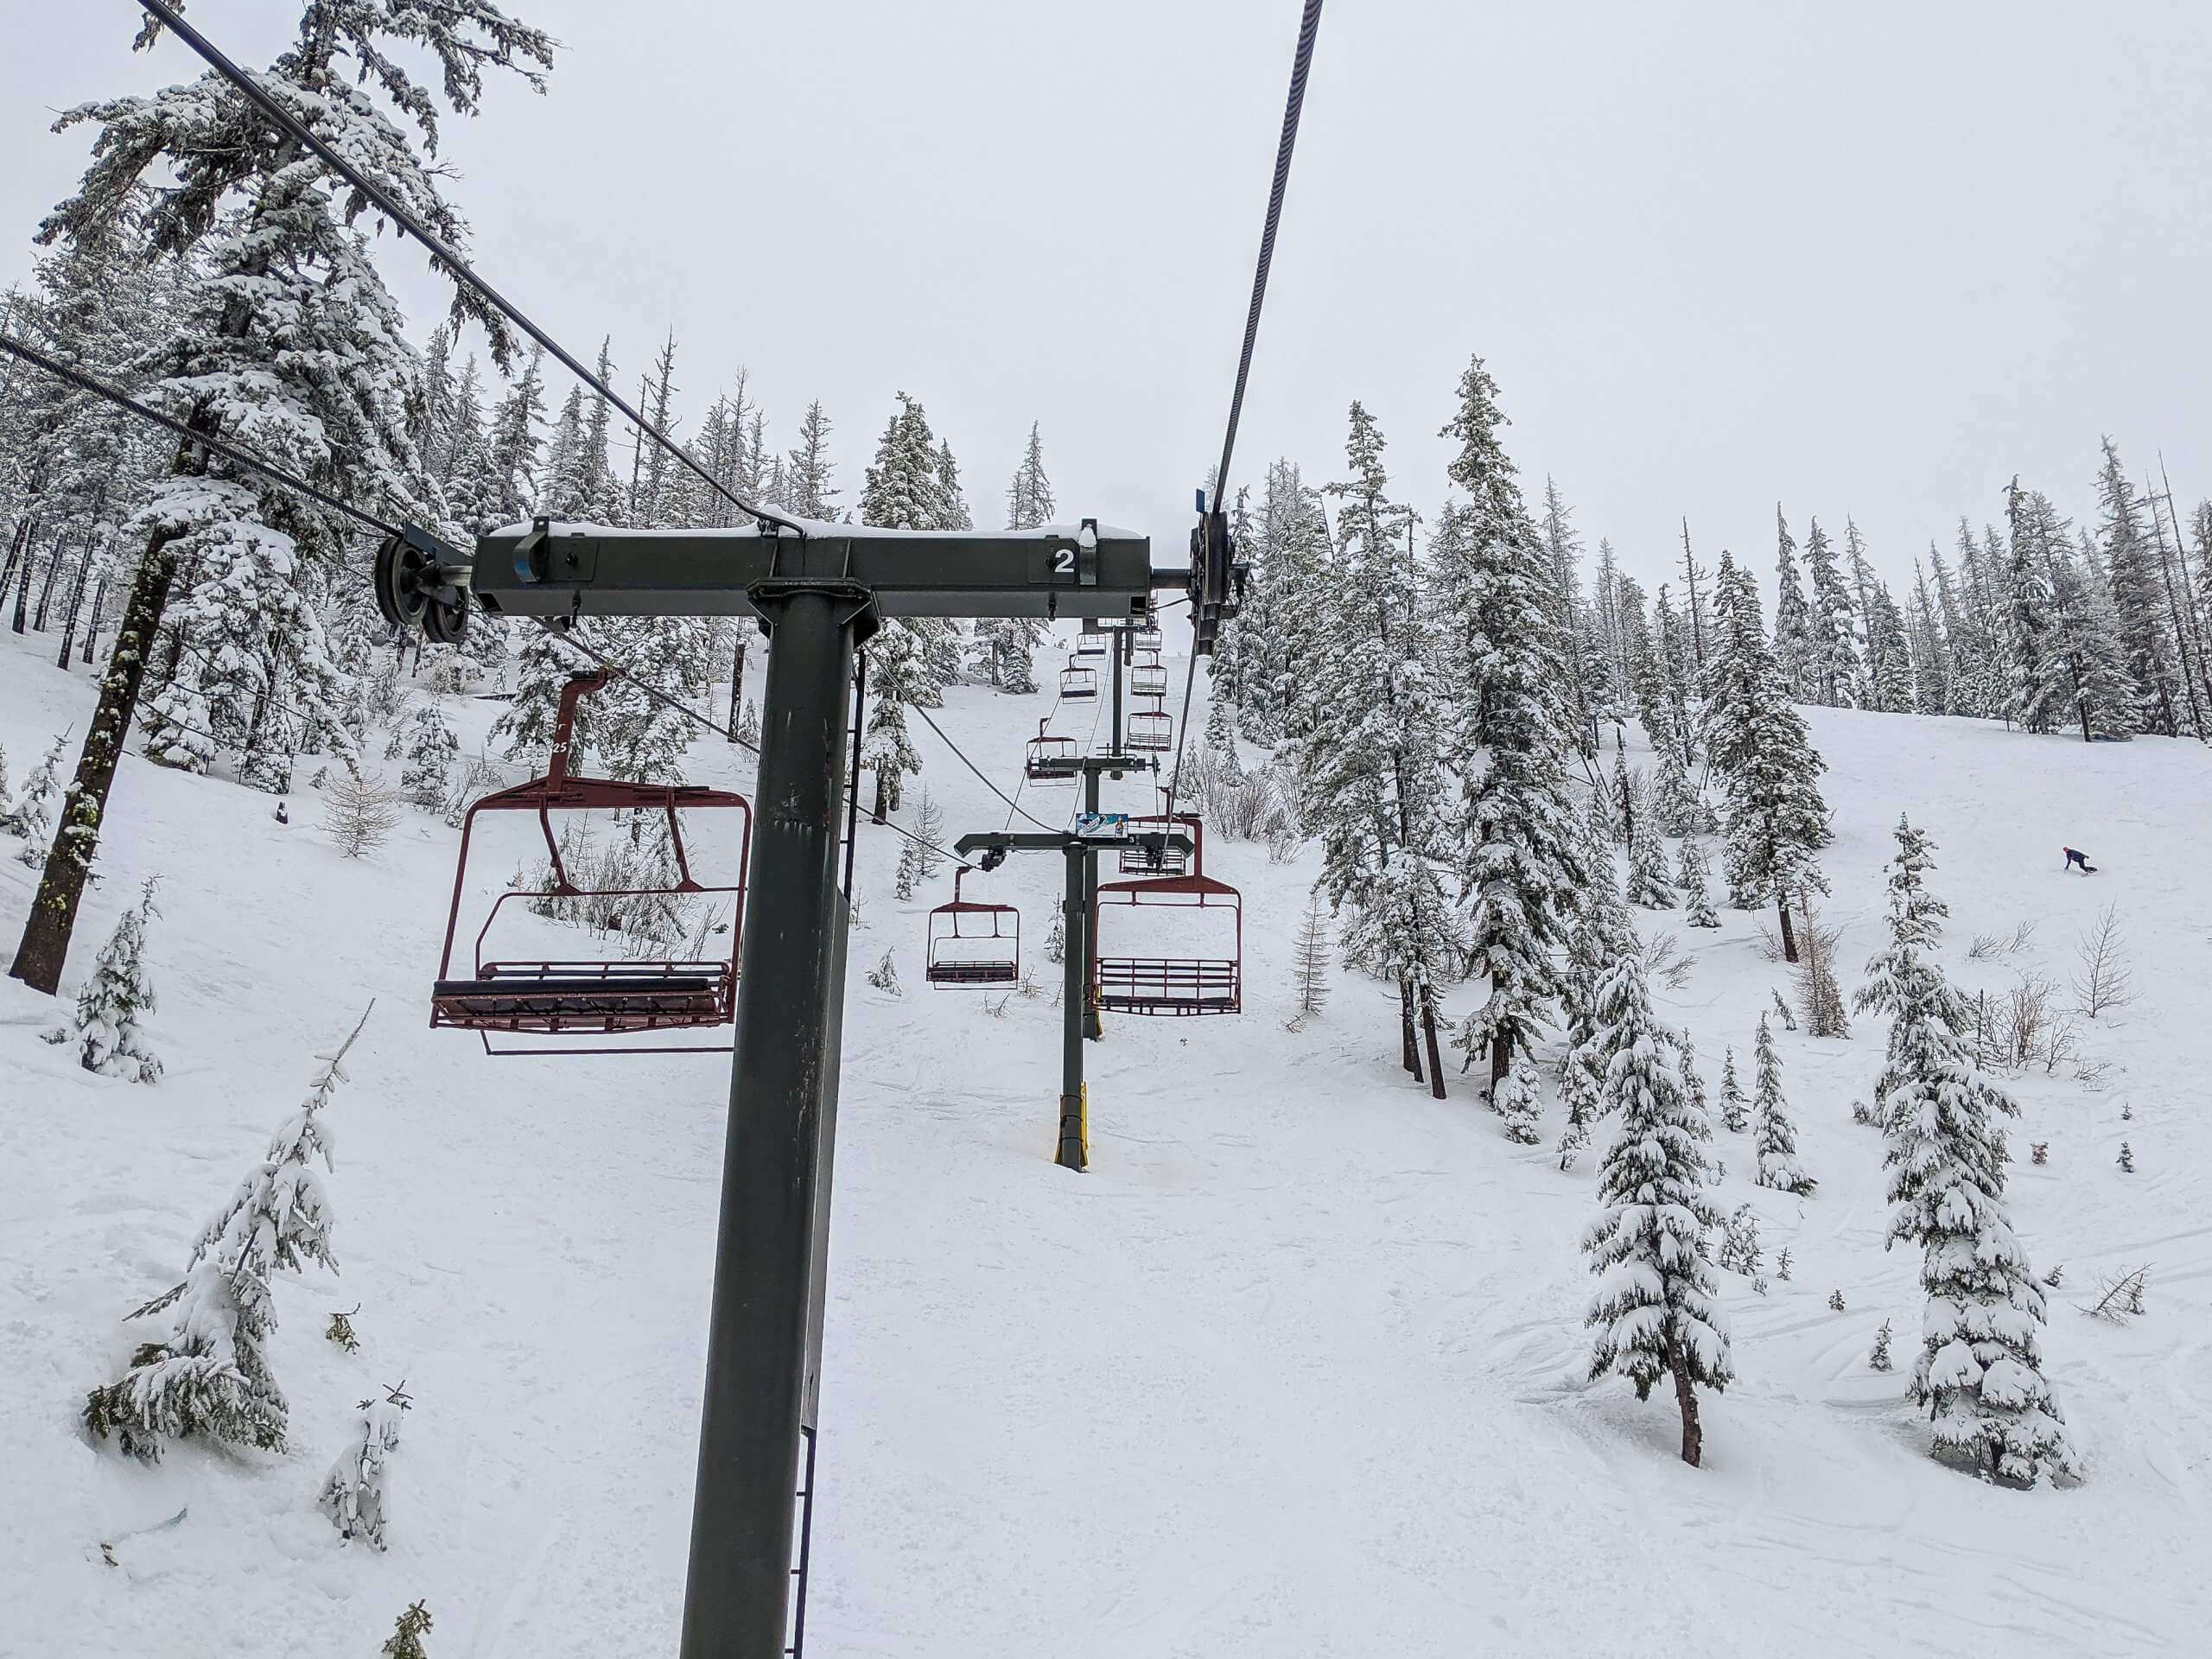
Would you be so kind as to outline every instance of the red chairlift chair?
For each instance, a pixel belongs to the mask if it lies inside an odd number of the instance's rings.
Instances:
[[[1061,671],[1059,680],[1059,696],[1063,701],[1092,700],[1097,696],[1097,682],[1096,671],[1090,667],[1079,665],[1071,662]]]
[[[1162,648],[1164,642],[1162,629],[1155,623],[1149,623],[1135,631],[1132,644],[1136,650],[1157,652]]]
[[[1132,712],[1127,718],[1127,746],[1129,750],[1140,753],[1165,752],[1173,747],[1173,719],[1161,707],[1156,706],[1152,709]]]
[[[1130,669],[1129,689],[1132,695],[1139,696],[1165,696],[1168,690],[1167,672],[1164,666],[1139,663]]]
[[[1092,1002],[1098,1010],[1142,1015],[1188,1016],[1241,1014],[1241,897],[1236,889],[1202,874],[1202,827],[1195,817],[1178,815],[1174,824],[1188,832],[1193,847],[1189,874],[1101,883],[1094,918],[1098,940],[1094,963]],[[1107,924],[1109,915],[1138,910],[1204,919],[1205,931],[1227,945],[1226,955],[1134,956],[1116,953],[1110,936],[1127,923]]]
[[[1103,658],[1108,655],[1109,647],[1109,634],[1087,623],[1077,635],[1072,654],[1077,658]]]
[[[1027,741],[1024,766],[1025,776],[1032,784],[1053,785],[1072,782],[1081,772],[1079,745],[1071,738],[1046,734],[1047,720],[1040,720],[1039,736]]]
[[[431,1000],[430,1026],[476,1031],[489,1054],[721,1052],[728,1045],[494,1047],[492,1033],[532,1033],[569,1039],[711,1027],[734,1021],[738,944],[741,938],[752,813],[743,795],[713,788],[633,783],[573,775],[568,770],[575,705],[582,696],[607,683],[604,671],[574,677],[563,690],[547,774],[480,799],[467,812],[444,945]],[[506,905],[537,899],[626,900],[677,897],[726,895],[731,901],[729,957],[691,961],[667,956],[613,959],[493,959],[486,957],[486,938]],[[664,814],[678,879],[672,886],[616,889],[580,889],[570,880],[553,817],[592,811]],[[493,902],[457,976],[454,966],[472,838],[480,814],[523,811],[536,816],[550,858],[551,885],[540,889],[512,887]],[[692,877],[679,814],[702,810],[742,812],[736,885],[704,886]]]
[[[1181,876],[1189,870],[1189,855],[1178,849],[1123,848],[1119,855],[1120,874],[1156,876]],[[1155,814],[1130,817],[1127,827],[1132,836],[1172,831],[1180,827],[1190,831],[1195,847],[1202,820],[1195,814],[1179,813],[1173,816]]]
[[[972,867],[962,864],[955,873],[955,899],[929,912],[925,978],[939,988],[979,988],[1017,983],[1020,975],[1020,912],[1012,906],[963,900],[961,883]]]

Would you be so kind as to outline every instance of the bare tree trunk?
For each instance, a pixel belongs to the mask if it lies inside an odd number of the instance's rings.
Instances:
[[[886,823],[889,809],[887,768],[879,766],[874,772],[875,790],[872,814],[873,822],[879,825]]]
[[[61,566],[65,536],[58,533],[48,559],[45,577],[41,584],[39,600],[31,625],[33,632],[46,632],[49,619],[52,598]]]
[[[1798,946],[1793,927],[1787,893],[1778,893],[1777,900],[1785,961],[1794,965],[1800,960]]]
[[[108,795],[136,712],[149,645],[158,631],[175,575],[175,561],[167,550],[175,532],[166,529],[155,532],[135,582],[73,781],[67,791],[56,832],[10,974],[35,989],[53,995],[58,988],[84,887],[95,853]]]
[[[1432,1097],[1441,1100],[1446,1097],[1438,1034],[1435,1007],[1433,994],[1424,987],[1421,998],[1421,1020],[1429,1071]]]
[[[94,659],[96,641],[110,591],[110,576],[104,571],[99,579],[93,597],[90,616],[86,620],[81,652],[81,661],[89,666]]]
[[[731,689],[726,728],[726,738],[732,742],[737,741],[741,728],[743,706],[743,685],[747,664],[747,649],[744,618],[737,621],[734,650]]]
[[[2092,730],[2088,710],[2086,702],[2077,703],[2083,742],[2088,743],[2093,741]]]
[[[57,662],[58,666],[66,671],[69,666],[71,654],[76,640],[76,632],[90,578],[93,543],[89,535],[72,586]]]
[[[1490,1046],[1491,1076],[1491,1086],[1493,1091],[1497,1084],[1504,1079],[1510,1070],[1512,1055],[1512,1039],[1501,1033],[1492,1038]]]
[[[35,529],[25,541],[18,576],[15,602],[10,623],[11,630],[20,634],[26,631],[28,611],[28,597],[35,560],[33,546],[35,532]]]
[[[1410,980],[1401,978],[1399,984],[1402,1068],[1417,1081],[1425,1081],[1417,1046],[1413,986]]]
[[[1701,1428],[1694,1387],[1685,1361],[1677,1354],[1671,1357],[1670,1363],[1682,1425],[1681,1456],[1684,1462],[1694,1467],[1700,1466],[1702,1445]]]

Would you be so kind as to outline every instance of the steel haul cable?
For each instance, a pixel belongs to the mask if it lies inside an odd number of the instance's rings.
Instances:
[[[1215,474],[1212,495],[1214,510],[1219,512],[1225,493],[1297,137],[1324,0],[1304,0],[1277,152],[1223,448]],[[1188,665],[1173,765],[1169,777],[1167,810],[1173,817],[1187,732],[1198,657],[1194,649]]]
[[[677,442],[646,419],[511,302],[483,279],[455,249],[424,226],[387,191],[361,172],[184,19],[167,0],[137,0],[142,8],[230,82],[284,133],[303,145],[432,254],[434,260],[481,297],[621,413],[637,428],[731,504],[758,522],[806,537],[801,524],[739,496]]]
[[[23,360],[205,448],[309,498],[358,522],[388,536],[402,533],[397,525],[365,512],[219,437],[194,431],[184,423],[154,410],[90,375],[48,356],[12,337],[0,334],[0,348]]]

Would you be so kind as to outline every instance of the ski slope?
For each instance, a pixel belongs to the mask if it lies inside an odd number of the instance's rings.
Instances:
[[[2089,747],[1962,721],[1812,711],[1838,837],[1827,859],[1847,988],[1878,943],[1890,829],[1902,809],[1934,832],[1956,976],[2001,990],[2013,969],[1965,961],[1969,936],[2038,918],[2031,958],[2063,983],[2075,934],[2109,900],[2125,924],[2141,998],[2084,1028],[2085,1052],[2113,1067],[2101,1090],[2037,1071],[2019,1079],[2013,1217],[2039,1271],[2064,1263],[2044,1348],[2087,1471],[2076,1489],[1999,1491],[1935,1465],[1901,1389],[1920,1323],[1915,1258],[1884,1251],[1879,1140],[1848,1114],[1880,1069],[1879,1026],[1829,1042],[1777,1033],[1813,1198],[1754,1190],[1750,1140],[1715,1128],[1724,1211],[1748,1200],[1794,1271],[1763,1294],[1723,1274],[1740,1382],[1706,1404],[1706,1466],[1680,1464],[1672,1403],[1584,1379],[1593,1156],[1562,1174],[1550,1147],[1514,1147],[1461,1077],[1441,1103],[1397,1070],[1394,996],[1340,973],[1326,1014],[1290,1032],[1290,939],[1316,864],[1210,840],[1208,867],[1246,894],[1247,1014],[1233,1020],[1116,1020],[1090,1052],[1092,1171],[1077,1177],[1051,1163],[1059,1026],[1045,939],[1058,861],[1015,859],[973,893],[1020,902],[1040,995],[1007,1001],[923,986],[923,912],[951,895],[949,873],[904,906],[891,898],[894,837],[863,829],[843,1070],[808,1654],[927,1659],[1321,1659],[1321,1656],[2134,1655],[2212,1651],[2212,1133],[2202,1080],[2212,1072],[2212,879],[2201,864],[2212,755],[2183,742]],[[426,813],[362,861],[337,856],[304,790],[281,826],[264,795],[129,761],[72,963],[80,974],[146,874],[164,877],[148,957],[162,1002],[149,1028],[168,1074],[152,1088],[87,1076],[35,1038],[57,1006],[0,981],[0,1656],[373,1655],[407,1603],[428,1603],[435,1659],[673,1653],[681,1601],[728,1064],[716,1057],[496,1061],[424,1021],[456,836]],[[372,995],[378,1003],[329,1112],[341,1274],[282,1282],[272,1365],[292,1404],[293,1451],[251,1458],[182,1446],[150,1470],[84,1440],[76,1413],[139,1338],[121,1316],[177,1279],[191,1240]],[[1749,1089],[1753,1026],[1784,974],[1760,953],[1761,917],[1726,910],[1718,935],[1677,929],[1694,966],[1661,1003],[1692,1031],[1709,1088],[1731,1044]],[[389,1554],[343,1544],[314,1503],[359,1399],[402,1377],[416,1402],[396,1454]],[[54,732],[86,720],[92,688],[43,658],[41,639],[0,633],[0,736],[18,786]],[[1050,699],[960,688],[937,717],[1007,787]],[[914,738],[952,834],[1004,823],[1005,809],[918,723]],[[2077,1312],[2102,1270],[2152,1266],[2148,1313],[2116,1327]],[[0,843],[0,935],[11,949],[35,880]],[[712,740],[694,751],[695,781],[746,781],[737,753]],[[322,1339],[328,1314],[358,1306],[359,1355]],[[1897,1373],[1866,1364],[1883,1319],[1897,1326]],[[862,977],[888,948],[906,991],[888,997]],[[2101,874],[2062,875],[2061,843],[2084,848]],[[469,748],[494,709],[454,705]],[[1087,735],[1095,711],[1068,706],[1055,728]],[[1051,819],[1072,796],[1021,797]]]

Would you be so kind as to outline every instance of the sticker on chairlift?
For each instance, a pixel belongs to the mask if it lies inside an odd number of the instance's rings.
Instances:
[[[1115,839],[1125,836],[1128,833],[1129,814],[1124,813],[1084,812],[1077,813],[1074,821],[1074,834],[1081,839]]]

